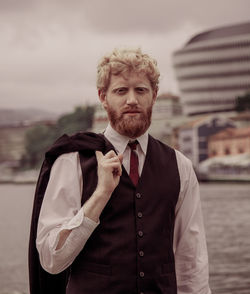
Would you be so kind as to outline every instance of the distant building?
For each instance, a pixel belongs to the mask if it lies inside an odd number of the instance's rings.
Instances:
[[[54,125],[56,121],[51,121],[47,121],[37,122],[28,122],[16,124],[4,125],[0,126],[0,163],[8,163],[13,166],[18,164],[25,152],[25,135],[27,131],[35,126],[40,124],[45,125]]]
[[[149,131],[155,138],[159,139],[168,144],[172,146],[173,136],[173,125],[176,120],[181,120],[182,118],[181,113],[182,115],[182,109],[179,97],[169,93],[164,93],[158,96],[153,108],[152,117],[152,122]]]
[[[230,155],[236,155],[245,153],[249,153],[250,155],[250,127],[246,127],[248,128],[229,128],[217,133],[217,134],[210,136],[208,140],[208,149],[209,157],[221,156]]]
[[[28,129],[30,129],[30,126],[24,125],[11,125],[9,126],[1,126],[0,129],[0,163],[5,162],[18,162],[21,158],[25,151],[25,134]]]
[[[178,96],[168,93],[163,93],[157,97],[157,99],[153,109],[153,119],[164,119],[183,114],[182,113],[182,107],[180,103],[180,99]]]
[[[208,137],[219,132],[219,131],[223,130],[227,128],[231,128],[235,127],[234,123],[230,120],[226,119],[222,117],[212,116],[206,115],[208,116],[203,116],[196,119],[188,122],[179,128],[178,135],[178,149],[191,160],[194,166],[197,167],[200,163],[208,158]]]
[[[236,123],[237,127],[241,128],[242,127],[246,127],[250,126],[250,113],[249,111],[245,111],[245,112],[238,113],[231,117],[232,120]]]
[[[250,22],[241,24],[218,28],[201,33],[195,36],[181,49],[174,52],[173,59],[174,66],[181,94],[181,101],[183,105],[184,114],[191,115],[233,110],[235,106],[235,98],[246,93],[250,88]]]
[[[98,133],[104,131],[108,123],[108,121],[107,114],[105,110],[102,106],[103,105],[99,104],[95,106],[95,111],[94,115],[93,124],[91,131]]]
[[[197,173],[200,180],[213,180],[219,181],[217,180],[230,181],[246,181],[250,182],[250,153],[244,153],[242,154],[234,155],[220,156],[209,158],[200,164]]]

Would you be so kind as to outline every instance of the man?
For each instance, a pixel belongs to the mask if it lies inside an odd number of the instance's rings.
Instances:
[[[100,100],[108,115],[109,124],[103,135],[90,136],[90,134],[59,140],[48,154],[53,154],[52,167],[47,176],[46,189],[42,205],[35,214],[39,217],[36,242],[41,264],[45,271],[54,275],[71,269],[66,276],[66,294],[129,293],[199,293],[206,294],[210,293],[208,282],[208,263],[205,237],[200,202],[198,184],[190,161],[180,153],[150,136],[147,132],[151,122],[152,108],[157,96],[159,76],[156,61],[139,50],[114,50],[111,55],[105,56],[98,65],[97,86]],[[43,167],[39,183],[43,182]],[[81,144],[94,143],[89,147]],[[99,147],[100,139],[104,145]]]

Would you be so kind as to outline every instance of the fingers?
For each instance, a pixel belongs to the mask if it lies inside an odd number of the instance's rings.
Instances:
[[[122,165],[121,167],[123,157],[122,154],[118,155],[112,150],[105,155],[100,151],[95,151],[98,164],[99,166],[100,164],[103,168],[107,168],[112,170],[113,175],[117,175],[121,176],[122,172]]]
[[[105,161],[101,163],[103,168],[110,170],[115,175],[121,175],[122,173],[122,168],[121,163],[118,158],[113,158],[115,159],[111,159],[105,160]]]
[[[116,163],[116,162],[120,164],[122,163],[120,161],[117,155],[116,157],[115,157],[108,159],[105,158],[105,161],[107,164],[112,163]]]
[[[119,162],[117,162],[112,165],[113,170],[113,174],[116,175],[117,175],[121,176],[122,174],[122,170],[121,163]]]
[[[121,164],[123,160],[123,154],[119,154],[118,157],[120,161]]]
[[[100,151],[96,151],[95,154],[96,154],[97,162],[99,162],[104,156],[102,152]]]
[[[106,153],[104,157],[108,159],[111,158],[118,156],[117,155],[114,150],[109,151],[108,153]]]
[[[122,163],[123,157],[123,155],[121,154],[118,155],[112,150],[110,151],[105,155],[100,151],[96,151],[95,154],[96,152],[96,156],[98,163],[101,159],[105,158],[106,160],[109,159],[110,159],[110,163],[112,161],[116,161],[116,160],[120,162],[121,163]]]

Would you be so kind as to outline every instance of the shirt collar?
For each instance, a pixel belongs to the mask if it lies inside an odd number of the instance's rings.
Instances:
[[[116,130],[115,131],[109,123],[104,133],[105,136],[115,148],[118,153],[124,153],[125,150],[129,141],[132,139],[130,138],[119,134]],[[144,134],[137,138],[136,139],[140,145],[141,148],[145,156],[146,154],[148,142],[148,132],[147,130]]]

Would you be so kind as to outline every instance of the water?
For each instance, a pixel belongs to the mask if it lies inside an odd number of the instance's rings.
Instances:
[[[213,294],[250,294],[250,235],[249,231],[250,217],[250,184],[201,184],[201,196],[207,239],[210,264],[210,285]],[[0,234],[1,238],[0,247],[0,294],[10,292],[15,290],[24,293],[28,293],[28,285],[27,252],[30,220],[35,186],[31,185],[0,185]]]
[[[27,268],[29,231],[32,206],[33,207],[34,185],[0,185],[0,234],[1,238],[0,247],[0,294],[10,291],[16,290],[21,292],[28,293],[28,272]]]
[[[250,217],[250,185],[228,184],[222,184],[220,185],[201,185],[201,191],[203,211],[206,230],[207,239],[210,264],[210,284],[214,294],[250,294],[250,235],[249,231]]]

